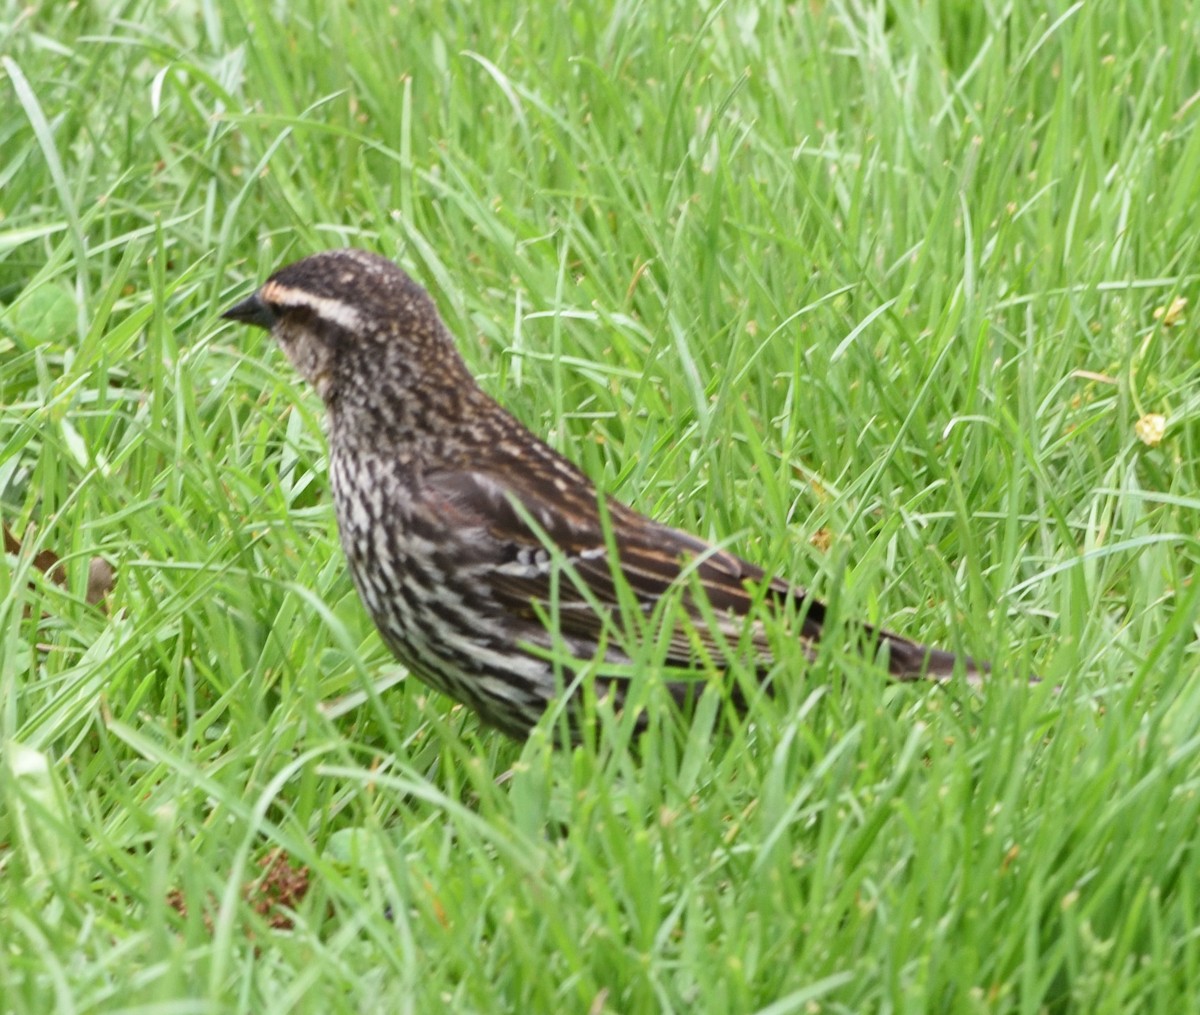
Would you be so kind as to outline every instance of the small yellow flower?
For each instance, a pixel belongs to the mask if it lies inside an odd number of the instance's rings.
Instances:
[[[1135,432],[1138,438],[1146,445],[1152,447],[1157,446],[1163,438],[1167,421],[1164,415],[1156,413],[1149,413],[1140,418],[1135,425]]]
[[[1164,327],[1171,327],[1178,323],[1188,303],[1187,299],[1183,297],[1175,297],[1168,307],[1160,307],[1155,310],[1153,315],[1156,320],[1160,320]]]

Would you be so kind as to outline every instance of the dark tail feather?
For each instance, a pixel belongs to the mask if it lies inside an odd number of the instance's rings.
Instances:
[[[891,632],[880,630],[873,633],[878,637],[880,646],[886,649],[888,656],[887,662],[889,673],[899,681],[929,680],[940,683],[947,683],[960,676],[972,686],[980,686],[991,670],[990,664],[962,655],[957,655],[941,649],[916,643]]]
[[[863,646],[877,644],[878,648],[887,650],[887,665],[890,675],[898,681],[911,682],[923,680],[946,684],[960,677],[973,687],[980,687],[992,670],[989,663],[916,642],[888,630],[864,624],[858,628],[864,635]],[[802,589],[791,586],[783,586],[784,595],[803,611],[803,634],[813,642],[820,639],[826,618],[827,608],[825,604]],[[1041,683],[1040,677],[1032,675],[1027,679],[1031,685]]]
[[[991,673],[991,664],[963,655],[957,655],[941,649],[916,643],[886,630],[872,630],[872,635],[878,638],[880,647],[888,651],[888,672],[896,679],[902,681],[926,680],[943,684],[952,682],[961,676],[971,687],[979,687]],[[1041,678],[1035,674],[1029,674],[1026,679],[1029,686],[1042,684]],[[1055,691],[1061,691],[1061,685],[1055,685]]]

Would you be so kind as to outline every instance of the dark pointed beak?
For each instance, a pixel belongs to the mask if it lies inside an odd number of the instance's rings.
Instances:
[[[224,319],[252,325],[270,330],[276,321],[276,316],[271,307],[261,300],[257,292],[227,310],[220,316]]]

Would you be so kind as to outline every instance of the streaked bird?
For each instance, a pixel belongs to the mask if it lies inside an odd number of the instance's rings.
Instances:
[[[649,615],[664,594],[676,595],[683,621],[669,631],[663,670],[671,695],[683,704],[696,689],[697,655],[720,661],[724,647],[750,644],[755,668],[765,675],[773,660],[759,610],[778,606],[796,618],[796,635],[810,659],[824,626],[827,608],[804,590],[692,535],[656,522],[611,498],[601,498],[586,474],[523,426],[476,384],[428,293],[388,259],[362,250],[338,249],[311,256],[282,268],[223,317],[268,329],[301,375],[312,384],[326,406],[331,479],[341,542],[356,588],[387,645],[415,677],[475,710],[485,722],[515,737],[525,737],[567,685],[579,693],[572,671],[563,672],[562,657],[608,664],[611,672],[597,680],[595,693],[624,701],[631,655],[621,646],[622,605]],[[896,679],[979,679],[987,665],[860,624],[854,640],[885,657],[887,669]],[[579,713],[572,698],[564,713],[573,725]]]

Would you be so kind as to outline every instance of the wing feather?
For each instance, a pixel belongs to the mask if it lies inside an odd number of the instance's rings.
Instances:
[[[554,609],[563,632],[599,644],[621,603],[596,490],[581,472],[564,462],[551,472],[514,469],[511,475],[467,469],[425,475],[424,492],[448,521],[477,530],[481,537],[471,542],[489,561],[489,589],[498,606],[512,615],[532,620]],[[770,663],[770,651],[761,621],[747,619],[760,596],[791,607],[800,621],[797,635],[811,656],[813,643],[820,638],[826,612],[824,604],[802,588],[766,575],[761,568],[690,534],[653,521],[610,498],[604,502],[618,555],[616,570],[647,614],[667,590],[678,587],[682,604],[695,623],[669,632],[668,662],[686,666],[695,659],[696,640],[705,651],[721,655],[721,643],[738,644],[746,634],[763,664]],[[951,676],[959,662],[970,680],[978,680],[988,666],[868,625],[858,625],[865,640],[887,646],[889,671],[899,679]],[[570,569],[566,579],[555,580],[555,549]],[[701,588],[710,610],[704,611],[693,592],[693,583]]]
[[[551,595],[562,631],[596,642],[621,602],[597,496],[592,486],[539,484],[526,477],[502,479],[486,472],[465,470],[427,475],[424,484],[436,493],[460,522],[486,531],[493,556],[490,588],[499,605],[514,615],[530,619],[551,608]],[[701,588],[726,642],[738,642],[757,597],[752,586],[766,581],[769,596],[805,602],[805,593],[782,582],[767,580],[763,570],[690,534],[655,522],[610,499],[605,505],[618,554],[618,572],[643,610],[649,612],[669,589],[678,588],[685,610],[697,621],[702,616],[691,583]],[[696,636],[707,650],[717,651],[717,641],[705,623],[696,623],[693,631],[672,630],[668,650],[670,662],[684,664],[693,658]],[[819,614],[806,617],[802,636],[816,637],[822,606],[812,599],[808,609]],[[550,546],[557,550],[572,575],[561,578],[552,594],[552,574],[556,565]],[[751,633],[755,648],[765,655],[768,649],[760,624]]]

